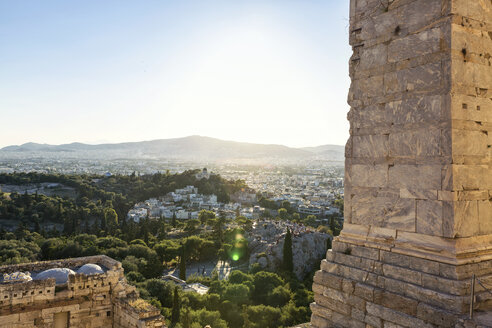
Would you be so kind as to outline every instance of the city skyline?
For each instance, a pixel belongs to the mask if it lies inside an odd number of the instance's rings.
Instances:
[[[0,132],[0,147],[31,142],[54,144],[80,142],[93,144],[176,138],[191,135],[201,135],[227,140],[299,147],[332,144],[343,145],[348,137],[348,130],[346,97],[349,84],[347,58],[351,55],[348,44],[348,2],[304,1],[229,3],[222,1],[147,2],[139,3],[109,1],[102,3],[91,1],[80,4],[57,1],[14,3],[0,0],[0,41],[4,50],[0,67],[0,103],[4,124]]]

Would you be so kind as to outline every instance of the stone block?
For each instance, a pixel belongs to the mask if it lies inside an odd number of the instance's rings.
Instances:
[[[320,294],[316,294],[315,293],[314,298],[315,303],[325,308],[327,308],[334,312],[342,313],[343,314],[349,316],[351,315],[351,308],[352,307],[347,304],[342,303],[333,299]]]
[[[441,327],[454,327],[458,319],[451,313],[447,312],[442,309],[436,308],[422,302],[417,305],[417,317],[427,322],[432,323]]]
[[[355,286],[355,282],[350,280],[343,280],[342,283],[342,291],[347,294],[352,294],[354,291]]]
[[[414,317],[408,315],[385,307],[380,305],[378,305],[371,303],[367,303],[366,309],[368,313],[374,316],[390,322],[399,324],[405,327],[412,328],[416,327],[429,328],[433,328],[431,324],[427,324],[423,321]]]
[[[366,247],[354,246],[351,249],[351,255],[356,256],[374,260],[379,260],[379,249],[370,248]]]
[[[364,322],[365,318],[365,308],[364,310],[360,310],[356,308],[353,308],[352,311],[352,318],[357,321],[361,323]]]
[[[359,54],[360,58],[360,63],[358,69],[363,70],[371,69],[380,67],[385,65],[387,60],[387,46],[384,44],[378,44],[371,47],[364,47]]]
[[[425,300],[426,304],[432,305],[439,308],[446,309],[451,312],[458,313],[464,313],[465,309],[464,297],[451,295],[449,294],[428,289],[417,285],[409,284],[406,289],[405,297],[406,296],[416,299]]]
[[[397,13],[398,20],[402,25],[407,26],[417,26],[426,25],[430,22],[442,16],[441,7],[441,1],[430,0],[418,0],[416,1],[408,2],[404,2],[405,4],[398,8]]]
[[[342,278],[324,271],[320,270],[315,273],[313,280],[316,283],[326,287],[329,288],[337,290],[341,290],[342,282]]]
[[[480,230],[479,219],[478,205],[478,201],[453,201],[454,207],[454,232],[456,236],[463,237],[468,237],[473,236],[478,234]]]
[[[492,99],[488,98],[484,98],[460,94],[453,95],[453,97],[451,105],[452,119],[461,120],[473,121],[488,122],[492,122],[492,112],[485,109],[491,108],[492,104]],[[459,51],[463,48],[461,47],[458,51]]]
[[[389,135],[389,154],[393,157],[404,157],[427,156],[439,156],[441,152],[440,149],[440,143],[441,133],[440,129],[432,128],[425,128],[421,129],[413,129],[409,131],[396,132]]]
[[[387,165],[353,165],[350,169],[350,174],[353,187],[382,187],[386,186],[388,177],[388,169]]]
[[[441,32],[440,28],[435,28],[433,29],[425,30],[418,33],[409,35],[395,40],[390,43],[388,49],[388,62],[398,62],[413,57],[417,57],[440,51],[440,46]]]
[[[453,129],[452,145],[453,149],[453,154],[458,155],[465,155],[486,156],[488,149],[488,131],[475,131],[461,130]]]
[[[367,301],[371,301],[371,303],[374,299],[374,296],[375,288],[361,283],[356,283],[354,290],[354,295],[363,299]]]
[[[327,262],[326,260],[322,260],[320,266],[322,271],[336,275],[338,275],[340,271],[340,268],[338,264]]]
[[[414,96],[414,97],[401,100],[387,102],[385,105],[385,109],[387,113],[387,120],[397,125],[402,125],[420,123],[435,123],[440,122],[442,110],[442,95],[430,95],[428,96]]]
[[[380,328],[383,327],[383,322],[381,318],[374,316],[370,314],[366,314],[364,322],[371,326],[376,328]]]
[[[357,196],[352,199],[352,222],[355,224],[361,224],[374,225],[379,227],[392,228],[398,228],[402,230],[413,232],[415,231],[415,220],[416,216],[415,209],[415,200],[411,199],[400,199],[397,194],[387,195],[383,194],[375,197],[369,194],[361,196]]]
[[[409,298],[402,296],[398,294],[387,292],[382,292],[381,305],[394,310],[414,316],[416,316],[417,312],[417,306],[418,302]]]
[[[404,268],[397,266],[386,264],[384,264],[383,267],[384,276],[403,281],[419,285],[421,284],[421,273],[413,270]]]
[[[384,90],[386,94],[390,94],[423,90],[430,91],[434,90],[436,91],[440,88],[442,72],[441,63],[431,63],[424,65],[401,70],[396,72],[386,73],[384,76]],[[382,86],[379,83],[378,86]]]
[[[447,279],[439,276],[422,273],[422,286],[429,289],[443,292],[454,295],[461,296],[465,295],[469,292],[466,283],[459,281]]]
[[[388,156],[388,135],[362,135],[360,136],[353,136],[352,140],[353,144],[353,157],[362,157],[373,158],[384,157]]]
[[[441,189],[441,165],[393,165],[395,166],[389,167],[388,184],[394,188],[403,189],[434,189],[436,190]]]
[[[421,200],[437,200],[438,198],[438,190],[418,190],[400,189],[400,198],[418,199]]]
[[[479,230],[479,234],[483,235],[486,234],[491,234],[492,232],[492,202],[489,200],[484,200],[482,201],[478,201],[478,212]]]
[[[385,321],[383,327],[386,328],[405,328],[402,326],[391,322]]]
[[[378,76],[373,76],[365,79],[355,80],[352,84],[348,97],[349,101],[358,100],[364,100],[373,97],[382,96],[384,91],[383,84],[384,79],[382,74]]]
[[[436,236],[443,236],[443,231],[442,227],[443,223],[443,215],[442,202],[435,200],[416,200],[417,207],[417,211],[416,232],[419,233]]]
[[[433,261],[428,260],[416,257],[409,257],[409,267],[414,270],[420,271],[420,272],[438,275],[440,274],[440,271],[439,262]]]
[[[351,128],[373,128],[383,126],[389,127],[391,123],[388,116],[387,111],[384,105],[376,104],[361,108],[351,108],[347,116],[350,122]]]

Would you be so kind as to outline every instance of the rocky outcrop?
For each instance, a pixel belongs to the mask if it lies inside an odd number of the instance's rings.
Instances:
[[[274,271],[280,269],[283,257],[283,248],[286,231],[288,227],[292,232],[294,273],[301,280],[309,273],[319,266],[319,260],[325,257],[327,241],[331,236],[325,233],[317,232],[309,228],[299,225],[286,222],[268,221],[260,221],[255,223],[252,230],[248,236],[250,255],[250,266],[257,262],[263,268]]]

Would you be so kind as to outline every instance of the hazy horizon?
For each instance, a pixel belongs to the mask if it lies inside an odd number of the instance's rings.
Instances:
[[[204,0],[131,2],[127,1],[86,1],[77,3],[51,0],[14,2],[0,0],[0,42],[2,46],[0,73],[0,106],[3,124],[0,134],[0,148],[29,142],[55,144],[78,142],[90,144],[132,142],[200,135],[231,141],[285,145],[291,147],[313,147],[327,144],[344,145],[348,137],[348,131],[346,95],[349,87],[348,60],[351,51],[348,42],[348,1],[266,1],[232,2]]]
[[[227,142],[247,143],[267,145],[273,145],[286,146],[292,148],[313,148],[328,145],[344,147],[344,144],[319,144],[297,147],[293,147],[283,144],[258,143],[239,140],[224,139],[207,136],[199,135],[188,135],[186,136],[176,137],[145,140],[136,140],[116,142],[108,142],[103,140],[99,141],[91,142],[87,142],[73,141],[53,144],[49,143],[45,143],[29,141],[21,144],[13,144],[4,146],[0,146],[0,149],[11,146],[20,146],[24,144],[34,143],[37,144],[43,144],[55,146],[66,145],[70,144],[79,143],[90,145],[114,144],[127,143],[134,143],[154,141],[160,140],[173,139],[181,139],[193,137],[200,137],[216,139]]]

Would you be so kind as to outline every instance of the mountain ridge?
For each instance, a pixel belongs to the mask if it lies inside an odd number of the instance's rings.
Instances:
[[[226,159],[230,158],[239,159],[264,158],[298,159],[307,158],[324,158],[336,161],[343,160],[344,147],[336,145],[325,145],[314,147],[295,148],[276,144],[261,144],[223,140],[215,138],[195,135],[188,137],[131,142],[98,144],[94,145],[76,142],[66,144],[54,145],[30,142],[20,145],[7,146],[0,149],[0,153],[27,153],[31,152],[42,153],[94,153],[103,152],[109,156],[128,156],[132,157],[145,156],[191,159]]]

